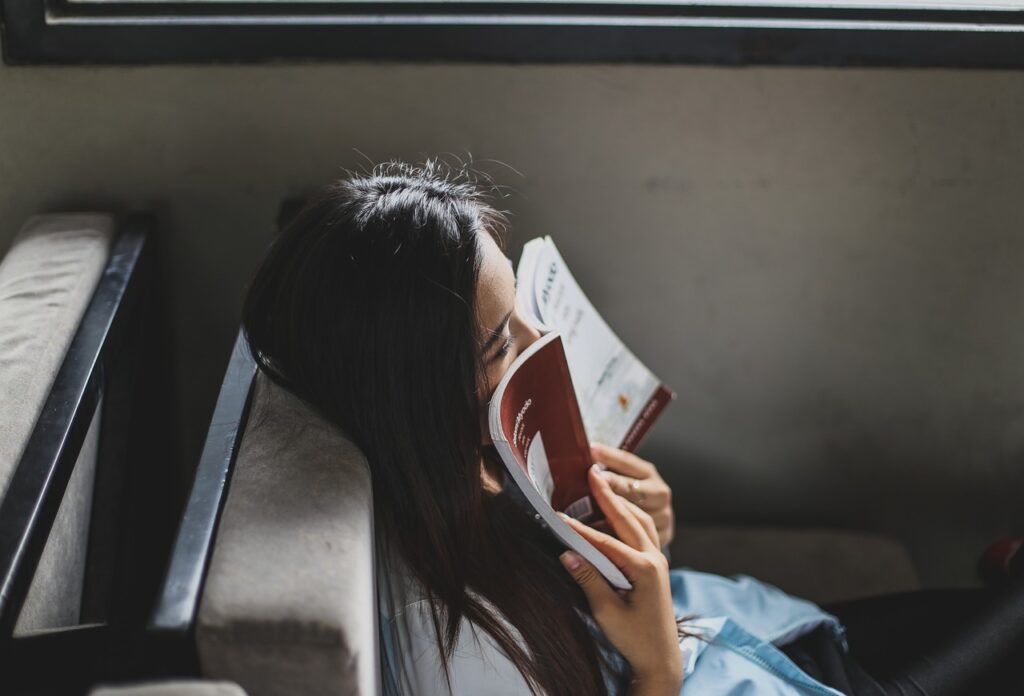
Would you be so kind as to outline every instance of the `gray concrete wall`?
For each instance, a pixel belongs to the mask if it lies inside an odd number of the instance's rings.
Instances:
[[[911,542],[928,581],[969,580],[976,552],[992,536],[1024,529],[1024,224],[1024,77],[1016,73],[604,66],[558,67],[352,65],[185,68],[0,68],[0,247],[31,212],[68,204],[116,202],[156,208],[165,224],[164,259],[172,302],[185,462],[195,462],[230,347],[246,280],[272,230],[278,202],[360,163],[355,147],[373,159],[455,151],[508,162],[523,176],[491,168],[515,190],[503,204],[514,212],[513,251],[530,236],[552,233],[588,291],[620,333],[680,394],[645,448],[675,484],[683,520],[813,522],[892,532]]]

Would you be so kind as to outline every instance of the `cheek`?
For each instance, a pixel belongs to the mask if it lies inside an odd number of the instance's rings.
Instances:
[[[511,353],[499,360],[490,363],[485,370],[485,384],[481,390],[480,396],[482,408],[486,408],[498,384],[515,359],[515,353]]]
[[[501,362],[496,362],[488,365],[485,376],[486,382],[482,394],[484,407],[490,400],[494,391],[502,377],[506,366]]]
[[[493,362],[486,367],[485,374],[486,383],[479,394],[480,412],[481,445],[487,445],[493,444],[489,431],[489,424],[488,411],[491,398],[496,387],[514,359],[515,355],[509,355],[499,361]]]

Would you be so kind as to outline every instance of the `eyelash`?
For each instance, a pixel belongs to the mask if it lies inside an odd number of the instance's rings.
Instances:
[[[504,356],[508,353],[515,341],[514,337],[510,335],[506,339],[505,341],[495,354],[498,356]]]

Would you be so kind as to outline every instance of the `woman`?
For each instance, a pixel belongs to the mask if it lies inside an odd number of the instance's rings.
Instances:
[[[563,551],[519,502],[489,444],[485,410],[492,390],[518,354],[539,336],[515,310],[514,274],[498,243],[505,218],[485,202],[471,179],[432,162],[419,167],[393,163],[327,186],[278,237],[253,281],[242,320],[253,353],[263,371],[337,423],[364,451],[371,467],[380,561],[382,626],[387,690],[419,695],[432,693],[667,696],[681,693],[866,694],[899,693],[906,685],[936,696],[950,674],[909,671],[882,685],[866,675],[846,652],[839,620],[815,606],[747,578],[734,580],[688,571],[670,571],[660,550],[673,533],[670,492],[651,464],[612,448],[596,447],[593,454],[606,471],[591,470],[589,482],[614,534],[570,523],[621,568],[633,585],[631,592],[614,592],[579,555]],[[985,660],[995,661],[999,650],[986,650]]]

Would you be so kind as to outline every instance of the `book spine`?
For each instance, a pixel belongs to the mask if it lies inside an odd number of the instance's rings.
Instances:
[[[654,423],[666,407],[675,398],[675,394],[662,383],[647,402],[620,445],[620,449],[631,452],[636,450]]]

